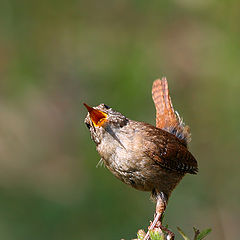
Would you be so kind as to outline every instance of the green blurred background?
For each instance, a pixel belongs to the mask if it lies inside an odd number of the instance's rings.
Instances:
[[[174,192],[170,200],[165,220],[176,233],[176,226],[180,227],[190,236],[193,226],[202,228],[212,227],[213,231],[208,239],[239,239],[240,211],[239,171],[240,163],[240,99],[239,95],[240,87],[240,26],[240,2],[232,0],[179,0],[163,1],[123,0],[83,1],[79,0],[59,1],[1,0],[0,13],[0,239],[9,240],[41,240],[118,239],[122,238],[129,239],[136,237],[136,231],[140,228],[146,228],[153,216],[155,206],[149,199],[149,193],[140,192],[130,188],[114,178],[108,170],[103,167],[96,168],[99,158],[87,129],[83,123],[86,113],[82,101],[94,106],[104,102],[132,119],[154,123],[155,111],[151,96],[152,81],[159,77],[167,76],[174,105],[187,124],[191,125],[192,135],[191,150],[199,162],[200,173],[196,176],[186,176]]]

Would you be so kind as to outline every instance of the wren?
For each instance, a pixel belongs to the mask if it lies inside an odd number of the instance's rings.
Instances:
[[[170,239],[174,239],[174,235],[170,230],[164,229],[161,222],[162,216],[166,208],[169,197],[174,189],[186,173],[195,174],[198,172],[198,167],[197,162],[193,156],[188,150],[187,145],[191,138],[189,127],[185,125],[177,112],[173,108],[168,88],[168,84],[166,78],[154,80],[152,91],[152,95],[156,109],[156,127],[144,122],[135,121],[128,118],[104,104],[101,104],[96,107],[91,107],[84,103],[88,113],[85,119],[85,123],[89,129],[92,140],[95,142],[97,150],[101,157],[101,160],[110,171],[120,180],[138,190],[151,192],[151,196],[156,202],[156,212],[154,220],[149,228],[151,230],[157,226],[165,230],[169,233]],[[144,239],[149,239],[149,230]]]

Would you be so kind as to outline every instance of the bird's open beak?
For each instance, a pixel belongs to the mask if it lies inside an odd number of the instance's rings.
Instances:
[[[99,110],[93,108],[89,106],[85,103],[83,103],[83,104],[87,109],[90,115],[90,117],[94,125],[100,127],[107,121],[107,114]]]

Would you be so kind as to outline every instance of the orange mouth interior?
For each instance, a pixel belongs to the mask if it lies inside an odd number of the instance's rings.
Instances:
[[[99,110],[93,108],[84,103],[83,103],[84,105],[87,109],[90,115],[90,117],[94,125],[100,127],[107,121],[107,114]]]

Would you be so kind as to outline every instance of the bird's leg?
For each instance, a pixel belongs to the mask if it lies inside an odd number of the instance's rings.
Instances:
[[[157,195],[155,191],[153,194],[153,195],[157,200],[156,208],[156,212],[155,217],[151,225],[150,226],[146,235],[144,238],[144,240],[148,240],[149,238],[150,231],[154,229],[155,227],[159,227],[159,228],[167,233],[169,237],[168,239],[174,240],[174,233],[173,233],[165,227],[162,224],[162,217],[164,212],[166,208],[167,202],[167,196],[162,192],[158,192]]]
[[[169,239],[174,240],[175,235],[174,234],[173,232],[172,232],[168,229],[162,225],[162,217],[167,205],[167,199],[166,195],[162,192],[160,192],[157,197],[156,212],[157,213],[161,213],[161,215],[158,222],[157,222],[155,226],[157,225],[157,227],[158,227],[162,230],[166,232],[167,232],[169,238],[166,239]]]

